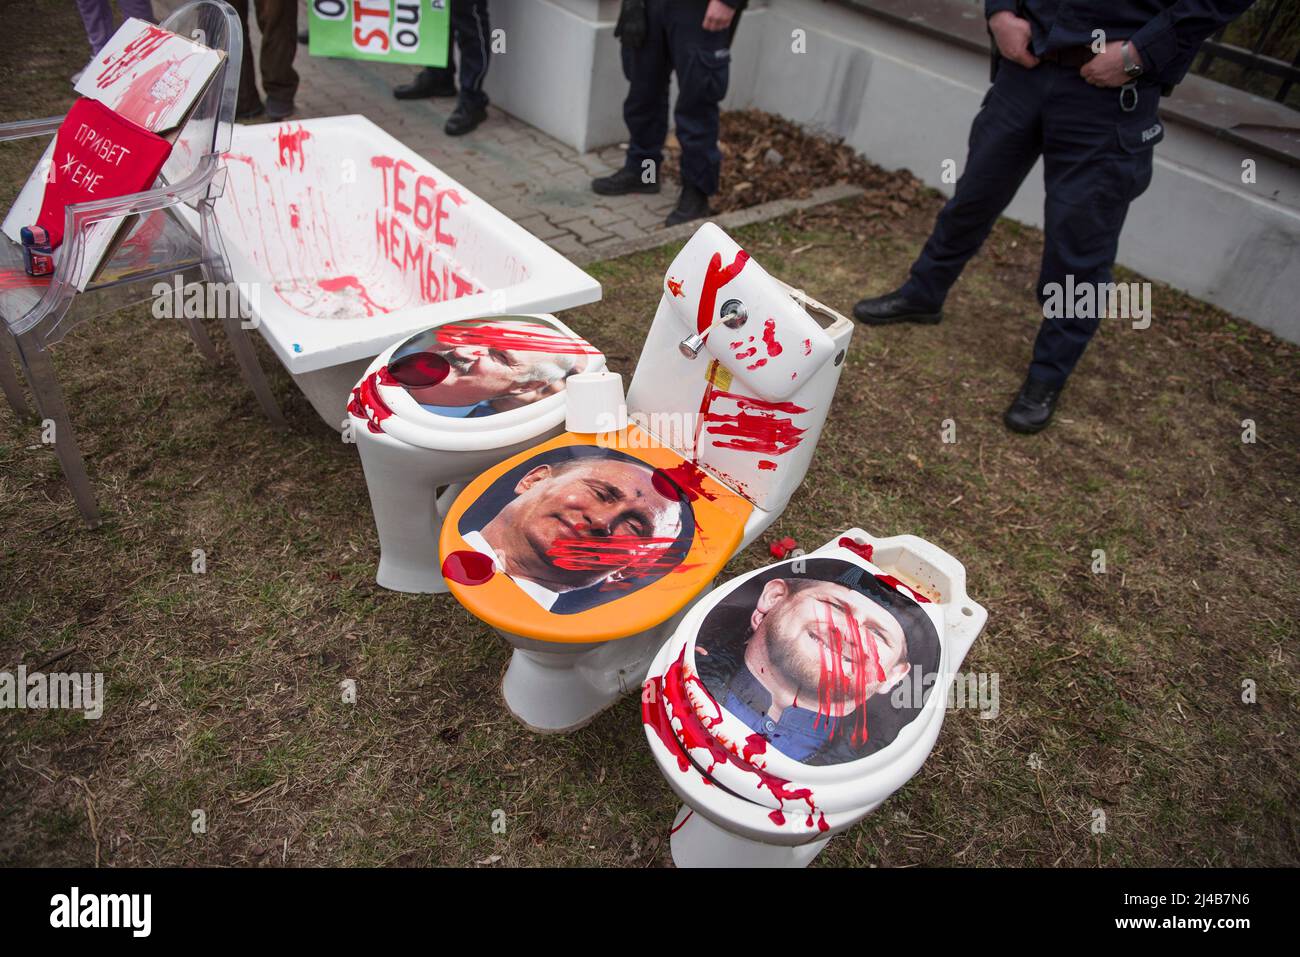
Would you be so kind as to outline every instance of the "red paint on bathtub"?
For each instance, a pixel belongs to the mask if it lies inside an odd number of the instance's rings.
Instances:
[[[292,124],[285,124],[277,130],[277,144],[278,148],[277,165],[284,168],[292,170],[296,158],[298,171],[303,171],[305,160],[303,145],[305,141],[311,138],[311,133],[300,124],[294,129]]]
[[[376,311],[386,314],[389,310],[375,302],[371,299],[364,286],[355,275],[347,275],[329,279],[318,280],[317,284],[324,292],[339,293],[346,289],[351,289],[357,292],[368,317],[373,316]]]
[[[444,579],[468,586],[475,586],[483,584],[490,580],[495,574],[494,560],[490,556],[471,550],[458,550],[450,553],[442,563],[441,569]]]

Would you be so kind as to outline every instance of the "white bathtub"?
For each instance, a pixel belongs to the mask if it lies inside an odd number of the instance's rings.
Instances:
[[[236,127],[227,160],[228,180],[215,209],[233,273],[261,332],[321,417],[336,430],[343,426],[347,396],[372,359],[395,340],[447,319],[498,314],[549,313],[600,299],[599,282],[362,116],[350,115],[285,123]]]

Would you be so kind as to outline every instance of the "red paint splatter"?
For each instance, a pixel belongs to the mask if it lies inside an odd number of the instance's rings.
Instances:
[[[818,612],[823,639],[820,643],[820,671],[817,714],[812,727],[819,728],[824,721],[829,733],[833,734],[846,697],[853,704],[851,740],[855,747],[867,742],[866,705],[867,697],[885,678],[880,662],[875,638],[870,633],[863,635],[855,616],[846,614],[847,632],[836,623],[834,610],[825,608],[825,621]],[[852,669],[850,674],[845,671],[846,659]]]
[[[874,547],[869,543],[859,543],[852,539],[846,536],[839,539],[838,546],[845,548],[853,552],[869,562],[873,560],[873,555]]]
[[[300,123],[295,131],[290,123],[279,129],[277,133],[278,151],[277,165],[292,170],[295,157],[297,161],[297,167],[299,171],[303,171],[305,159],[303,148],[304,141],[311,138],[311,134]]]
[[[478,586],[492,579],[495,573],[494,560],[489,556],[472,550],[457,550],[448,555],[443,562],[441,568],[444,579],[468,586]]]
[[[751,371],[755,370],[762,367],[766,365],[768,360],[766,359],[759,359],[754,363],[747,366],[746,368]]]
[[[788,554],[798,547],[796,540],[788,536],[772,543],[769,547],[769,554],[778,559],[783,559]]]
[[[812,346],[810,338],[806,338],[803,342],[804,352],[803,351],[804,356],[809,356],[812,351]]]
[[[145,30],[126,45],[117,60],[107,66],[95,79],[97,88],[103,90],[122,79],[130,69],[154,54],[173,34],[154,25],[147,25]]]
[[[785,823],[785,817],[782,811],[778,810],[772,810],[768,816],[777,826],[783,826]]]
[[[770,318],[765,321],[762,335],[764,344],[766,346],[769,357],[775,357],[783,353],[783,348],[779,342],[775,339],[775,320]]]
[[[713,322],[714,307],[718,290],[732,280],[741,272],[749,257],[745,250],[739,250],[730,266],[723,267],[720,253],[714,253],[706,270],[703,289],[698,303],[697,314],[697,331],[702,334]]]
[[[186,57],[160,62],[145,73],[133,78],[128,87],[119,94],[111,109],[119,115],[150,131],[156,131],[163,117],[177,102],[187,88],[175,69]]]
[[[670,276],[666,281],[666,285],[670,293],[676,297],[684,297],[683,286],[683,281],[672,279]]]
[[[353,289],[358,293],[367,316],[373,316],[377,311],[385,314],[389,311],[372,300],[363,285],[354,274],[331,279],[319,280],[317,284],[324,292],[340,292],[345,289]]]
[[[487,325],[464,325],[453,323],[438,327],[435,331],[438,342],[451,348],[462,346],[482,346],[504,350],[542,352],[552,354],[577,355],[598,355],[598,351],[583,339],[567,336],[556,331],[535,332],[525,328]]]
[[[554,565],[563,569],[575,571],[619,570],[631,575],[642,576],[659,571],[668,571],[680,566],[684,554],[681,547],[674,547],[677,538],[628,535],[611,535],[554,540],[546,553]]]
[[[347,409],[350,414],[365,421],[370,431],[376,433],[383,431],[380,424],[394,413],[379,394],[378,386],[397,384],[388,373],[386,366],[365,378],[353,389]]]
[[[761,470],[767,470],[769,471],[778,469],[777,463],[769,460],[761,460],[757,463],[757,467]]]
[[[805,413],[807,409],[790,402],[771,402],[714,389],[712,393],[713,397],[731,399],[738,409],[735,415],[722,415],[710,409],[705,413],[706,429],[711,435],[729,436],[725,441],[714,440],[713,444],[717,447],[775,455],[785,454],[798,446],[806,429],[795,426],[792,419],[784,416]]]
[[[670,753],[676,756],[680,771],[687,772],[691,766],[690,750],[707,749],[712,761],[704,771],[706,781],[718,764],[728,763],[757,778],[756,789],[767,788],[783,809],[787,800],[806,803],[810,815],[818,812],[810,788],[790,788],[790,781],[772,774],[751,759],[765,751],[765,744],[760,748],[755,740],[759,735],[748,736],[743,754],[737,754],[709,730],[721,722],[721,708],[717,717],[704,721],[691,703],[686,687],[691,684],[704,701],[717,705],[697,675],[688,674],[684,664],[685,652],[684,648],[663,676],[651,676],[643,686],[642,703],[643,722],[652,728]],[[679,723],[679,730],[673,727],[666,705],[672,705],[673,716]]]
[[[652,484],[659,493],[670,500],[678,501],[684,493],[689,501],[694,501],[701,497],[711,501],[716,499],[716,495],[707,490],[703,484],[707,474],[693,462],[683,460],[681,464],[668,469],[656,468],[652,475]]]
[[[290,218],[290,227],[295,230],[299,230],[301,220],[299,206],[294,203],[289,204]]]
[[[47,276],[40,277],[28,276],[25,272],[17,270],[0,270],[0,291],[5,291],[22,288],[43,287],[48,285],[51,277]],[[8,361],[1,358],[0,361]]]
[[[423,351],[403,356],[389,363],[387,371],[395,382],[409,388],[424,388],[436,385],[444,380],[450,371],[450,364],[444,357],[438,354]]]
[[[928,598],[909,586],[892,576],[885,574],[881,574],[875,576],[880,582],[888,587],[896,589],[901,589],[912,598],[919,603],[931,603]]]

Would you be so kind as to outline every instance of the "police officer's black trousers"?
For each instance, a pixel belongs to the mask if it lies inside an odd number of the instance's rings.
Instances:
[[[449,11],[449,48],[447,66],[438,70],[430,68],[432,72],[445,72],[449,77],[455,72],[455,58],[459,59],[459,97],[474,106],[487,106],[488,98],[482,89],[490,59],[490,25],[487,0],[452,0]]]
[[[624,107],[624,118],[630,135],[626,166],[643,175],[648,161],[653,163],[654,175],[658,177],[668,125],[670,74],[676,70],[679,91],[674,113],[676,135],[681,147],[681,178],[709,196],[717,192],[721,162],[719,146],[719,105],[726,92],[729,78],[731,30],[707,31],[702,25],[707,4],[704,0],[646,0],[648,35],[640,48],[622,47],[623,71],[630,84]]]
[[[938,309],[968,260],[975,254],[1039,156],[1043,156],[1046,197],[1044,213],[1044,248],[1037,288],[1040,304],[1048,297],[1054,282],[1064,287],[1070,274],[1075,284],[1110,282],[1120,232],[1130,203],[1148,187],[1152,173],[1152,153],[1164,130],[1157,117],[1158,85],[1141,83],[1134,110],[1122,110],[1120,89],[1091,87],[1074,69],[1043,62],[1031,70],[1003,60],[994,83],[971,127],[966,165],[952,199],[945,205],[904,289],[909,298]],[[1038,332],[1029,373],[1033,378],[1057,385],[1066,381],[1100,323],[1096,317],[1045,318]]]

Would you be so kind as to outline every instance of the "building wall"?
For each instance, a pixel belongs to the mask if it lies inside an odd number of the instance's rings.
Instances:
[[[839,5],[812,0],[759,0],[744,15],[736,39],[727,108],[757,107],[842,138],[872,161],[887,168],[905,168],[948,195],[953,187],[941,180],[944,159],[963,164],[969,125],[988,87],[988,58],[977,52]],[[1250,157],[1243,149],[1187,124],[1167,119],[1165,140],[1156,147],[1156,169],[1150,189],[1132,206],[1119,249],[1120,263],[1220,306],[1291,341],[1300,339],[1300,169],[1265,156]],[[493,6],[494,24],[506,25],[511,53],[494,61],[488,89],[498,105],[578,149],[589,150],[625,139],[620,103],[625,89],[613,27],[618,5],[610,0],[530,0]],[[1042,163],[1032,172],[1006,212],[1012,219],[1042,226]],[[1256,161],[1256,183],[1241,183],[1242,159]],[[795,31],[802,31],[806,52],[794,52]]]

